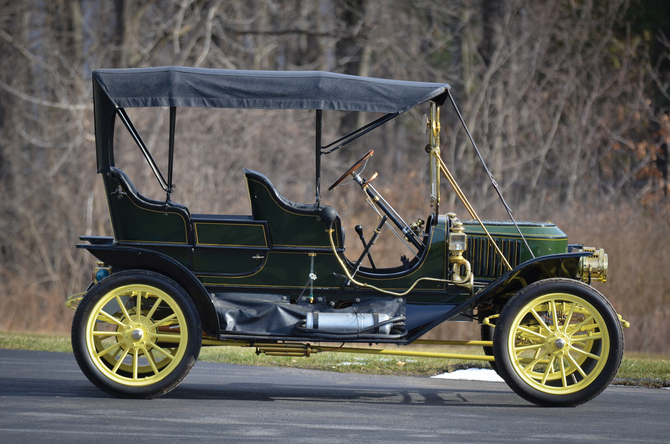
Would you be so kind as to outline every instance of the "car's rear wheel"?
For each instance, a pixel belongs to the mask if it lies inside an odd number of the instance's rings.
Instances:
[[[616,374],[620,365],[623,353],[623,335],[621,325],[614,310],[607,300],[595,289],[578,281],[557,278],[540,281],[530,285],[519,292],[505,305],[498,320],[493,338],[493,347],[498,373],[516,393],[535,404],[549,406],[574,406],[588,401],[604,390]]]
[[[82,301],[75,314],[72,330],[72,343],[75,356],[80,367],[89,380],[102,390],[115,396],[148,398],[162,395],[175,388],[186,376],[197,359],[201,344],[201,327],[196,308],[186,292],[172,280],[159,274],[145,271],[128,271],[114,274],[93,287]]]

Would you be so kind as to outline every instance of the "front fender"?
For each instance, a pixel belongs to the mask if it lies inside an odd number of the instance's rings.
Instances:
[[[579,279],[579,262],[581,257],[587,256],[591,253],[585,252],[574,252],[542,256],[527,261],[521,264],[481,290],[471,299],[467,302],[477,302],[507,295],[512,295],[528,285],[540,280],[557,277],[573,279]]]
[[[521,264],[481,290],[469,299],[415,332],[405,342],[409,344],[440,324],[465,312],[473,309],[485,301],[492,301],[497,299],[504,304],[503,300],[510,297],[531,283],[545,279],[559,277],[573,279],[579,279],[579,262],[581,257],[590,256],[590,252],[574,252],[542,256],[532,259]]]
[[[185,289],[194,301],[200,317],[203,330],[208,334],[218,338],[220,332],[218,318],[209,294],[205,288],[192,272],[177,261],[164,254],[148,249],[115,245],[111,244],[81,244],[76,247],[85,249],[97,258],[116,270],[140,269],[151,271],[169,276]]]

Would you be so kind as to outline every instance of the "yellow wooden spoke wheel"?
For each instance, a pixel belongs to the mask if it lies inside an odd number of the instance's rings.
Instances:
[[[97,386],[111,394],[124,397],[149,397],[161,395],[174,388],[189,372],[199,353],[201,341],[201,327],[195,306],[186,292],[168,277],[145,271],[132,271],[114,274],[91,289],[78,308],[73,324],[72,341],[77,361],[88,378]]]
[[[583,403],[597,395],[607,386],[618,370],[623,352],[623,336],[621,327],[614,310],[604,297],[593,288],[580,282],[566,279],[547,279],[528,286],[515,295],[504,307],[498,320],[494,337],[494,351],[498,371],[512,389],[526,399],[540,405],[568,406]]]

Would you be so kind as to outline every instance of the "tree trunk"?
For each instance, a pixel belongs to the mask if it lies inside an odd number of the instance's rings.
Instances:
[[[338,63],[343,73],[354,75],[367,75],[369,71],[370,54],[366,49],[364,18],[365,14],[366,0],[345,0],[341,2],[340,25],[345,37],[340,39],[336,45],[336,52]],[[346,134],[358,128],[362,117],[359,112],[352,112],[347,114],[341,119],[340,130],[341,134]]]

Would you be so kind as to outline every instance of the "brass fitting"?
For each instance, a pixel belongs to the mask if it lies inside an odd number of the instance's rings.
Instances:
[[[449,259],[452,270],[452,279],[456,285],[472,288],[473,282],[473,278],[471,270],[471,265],[463,255],[467,248],[467,236],[464,232],[464,228],[462,222],[457,218],[455,213],[446,213],[452,223],[448,237]],[[464,274],[460,274],[464,268]]]
[[[582,251],[588,252],[592,253],[588,256],[581,257],[579,261],[579,276],[582,281],[589,283],[594,280],[604,283],[607,281],[608,262],[608,256],[603,249],[596,250],[594,247],[583,247]]]
[[[424,224],[425,222],[423,219],[419,218],[419,219],[411,224],[410,223],[410,228],[415,234],[420,235],[423,231]]]

